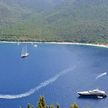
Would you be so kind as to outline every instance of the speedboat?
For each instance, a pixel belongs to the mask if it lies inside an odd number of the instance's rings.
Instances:
[[[107,97],[107,96],[106,92],[98,89],[94,89],[94,90],[85,91],[77,92],[81,97],[91,97],[102,98]]]

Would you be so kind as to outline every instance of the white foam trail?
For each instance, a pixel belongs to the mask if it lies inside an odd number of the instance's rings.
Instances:
[[[108,72],[103,72],[105,73],[102,73],[95,78],[98,79],[108,74],[106,73]]]
[[[5,94],[7,95],[3,94],[0,94],[0,98],[3,99],[14,99],[23,98],[29,96],[33,94],[40,89],[44,87],[49,85],[50,84],[55,82],[58,78],[71,71],[75,69],[76,66],[72,67],[74,68],[69,68],[62,71],[58,74],[51,78],[39,84],[39,85],[32,89],[24,93],[15,95]]]

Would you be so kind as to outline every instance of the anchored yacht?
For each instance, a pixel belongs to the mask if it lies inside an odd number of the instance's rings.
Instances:
[[[94,89],[94,90],[85,91],[79,92],[77,92],[80,96],[89,97],[93,96],[92,97],[102,98],[107,97],[107,96],[106,92],[98,89]]]
[[[27,45],[26,47],[22,49],[21,56],[21,58],[24,58],[30,55],[29,54],[27,51]]]

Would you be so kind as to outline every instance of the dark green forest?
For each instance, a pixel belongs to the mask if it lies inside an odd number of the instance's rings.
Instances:
[[[93,43],[107,43],[108,41],[108,0],[0,0],[0,40],[15,41],[60,41],[65,42],[63,41],[70,42]]]

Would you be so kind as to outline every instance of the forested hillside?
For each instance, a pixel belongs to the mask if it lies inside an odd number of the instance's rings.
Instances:
[[[100,43],[104,43],[108,42],[108,0],[0,0],[0,40],[22,40],[31,41],[29,40],[36,41],[64,41],[79,42]]]

